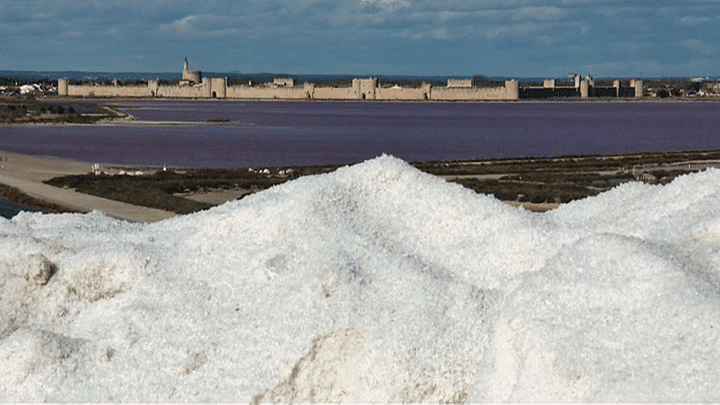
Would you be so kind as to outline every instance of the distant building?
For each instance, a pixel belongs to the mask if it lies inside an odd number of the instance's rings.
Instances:
[[[19,91],[20,89],[20,94],[37,94],[35,95],[42,93],[41,88],[38,84],[26,84],[28,85],[24,85],[20,86]]]
[[[714,82],[710,83],[707,83],[705,84],[707,88],[707,92],[713,94],[720,94],[720,82]]]
[[[273,81],[273,86],[278,87],[293,87],[295,84],[295,80],[292,78],[274,78]]]
[[[447,83],[447,87],[454,88],[468,88],[472,87],[473,83],[472,79],[448,79]]]

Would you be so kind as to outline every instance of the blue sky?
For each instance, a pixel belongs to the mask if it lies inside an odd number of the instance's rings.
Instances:
[[[260,1],[110,0],[0,0],[0,70],[54,70],[168,72],[181,71],[182,61],[187,55],[193,69],[214,72],[313,74],[449,75],[466,76],[473,75],[531,77],[562,77],[574,72],[602,77],[720,76],[720,2],[716,0],[656,1],[574,0],[273,0]]]

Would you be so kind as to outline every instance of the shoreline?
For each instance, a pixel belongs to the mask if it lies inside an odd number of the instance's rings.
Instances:
[[[331,100],[281,99],[237,99],[162,97],[93,97],[71,96],[45,96],[34,100],[38,103],[78,102],[93,105],[107,114],[102,115],[81,114],[61,120],[47,117],[17,121],[1,121],[0,127],[24,126],[29,127],[64,127],[68,126],[93,127],[124,126],[149,127],[163,127],[248,126],[246,122],[227,120],[183,121],[175,120],[141,120],[124,110],[123,102],[216,102],[237,103],[260,102],[299,103],[364,103],[395,104],[511,104],[617,104],[632,103],[659,104],[712,104],[720,102],[720,97],[711,97],[625,98],[560,98],[504,100],[368,100],[346,99]]]
[[[152,222],[176,216],[175,213],[134,205],[119,202],[76,192],[69,189],[50,186],[42,182],[53,178],[62,176],[86,174],[92,172],[92,163],[85,162],[69,159],[33,156],[0,149],[0,157],[3,157],[3,164],[0,170],[0,184],[17,189],[25,198],[29,197],[44,204],[57,206],[62,210],[70,212],[89,212],[95,210],[99,210],[114,218],[131,221],[146,222]],[[15,204],[24,205],[16,200],[4,200]]]
[[[534,171],[539,172],[560,165],[588,164],[593,168],[592,172],[599,175],[611,175],[619,173],[618,165],[625,172],[631,169],[641,174],[648,170],[673,170],[682,169],[688,171],[720,166],[720,150],[701,151],[645,152],[616,155],[577,155],[553,157],[511,158],[459,161],[408,162],[423,171],[464,185],[463,180],[479,181],[496,180],[518,172],[510,167],[521,165],[535,167]],[[53,204],[72,212],[88,212],[99,209],[112,217],[131,221],[152,222],[180,215],[169,211],[129,204],[77,192],[71,189],[51,186],[42,182],[64,176],[86,175],[93,172],[93,164],[81,161],[43,156],[26,155],[10,151],[0,150],[0,157],[4,157],[3,166],[0,170],[0,184],[16,188],[23,194],[44,203]],[[259,190],[239,189],[203,189],[185,193],[177,193],[173,196],[215,205],[241,198]],[[99,170],[110,176],[125,174],[131,175],[150,174],[164,169],[160,167],[137,166],[102,163]],[[529,196],[526,200],[518,199],[514,200],[498,199],[510,205],[537,212],[543,212],[557,208],[564,202],[556,201],[530,201]],[[319,165],[314,173],[323,173],[345,165]],[[620,163],[629,159],[635,162],[647,162],[629,168]],[[4,198],[8,203],[23,205],[22,201]],[[585,173],[578,169],[567,169],[569,173]],[[606,171],[596,168],[604,165],[610,165]],[[187,169],[170,169],[181,173]],[[295,166],[296,171],[308,166]],[[639,175],[634,180],[643,180]]]
[[[195,102],[199,101],[216,102],[251,102],[255,101],[268,102],[313,103],[361,103],[438,104],[481,104],[488,103],[492,104],[503,103],[597,103],[671,103],[720,102],[720,95],[712,97],[669,97],[665,98],[655,97],[630,98],[602,97],[581,98],[577,97],[557,98],[522,98],[515,100],[414,100],[332,99],[304,99],[282,98],[223,98],[159,97],[104,97],[60,96],[54,95],[40,98],[37,100],[58,101],[63,101],[67,100],[106,103],[129,101],[184,101]]]

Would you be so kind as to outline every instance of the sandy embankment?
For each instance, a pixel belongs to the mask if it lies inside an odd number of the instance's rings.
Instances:
[[[50,186],[41,182],[58,176],[84,174],[92,170],[92,163],[63,159],[48,158],[25,155],[7,151],[0,151],[0,157],[4,158],[0,172],[0,183],[17,188],[23,192],[35,198],[58,204],[72,209],[88,212],[94,210],[101,211],[112,217],[129,221],[152,222],[176,216],[177,214],[161,210],[132,205],[76,192],[72,190]]]

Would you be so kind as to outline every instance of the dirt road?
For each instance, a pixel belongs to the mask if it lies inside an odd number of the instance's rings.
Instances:
[[[0,158],[4,158],[0,164],[0,183],[15,187],[33,197],[81,211],[88,211],[96,210],[101,211],[112,217],[129,221],[146,222],[153,222],[172,217],[178,215],[171,212],[123,203],[76,192],[72,190],[59,188],[47,185],[41,182],[58,176],[82,174],[86,174],[92,170],[92,163],[82,162],[73,160],[49,158],[25,155],[0,150]]]

